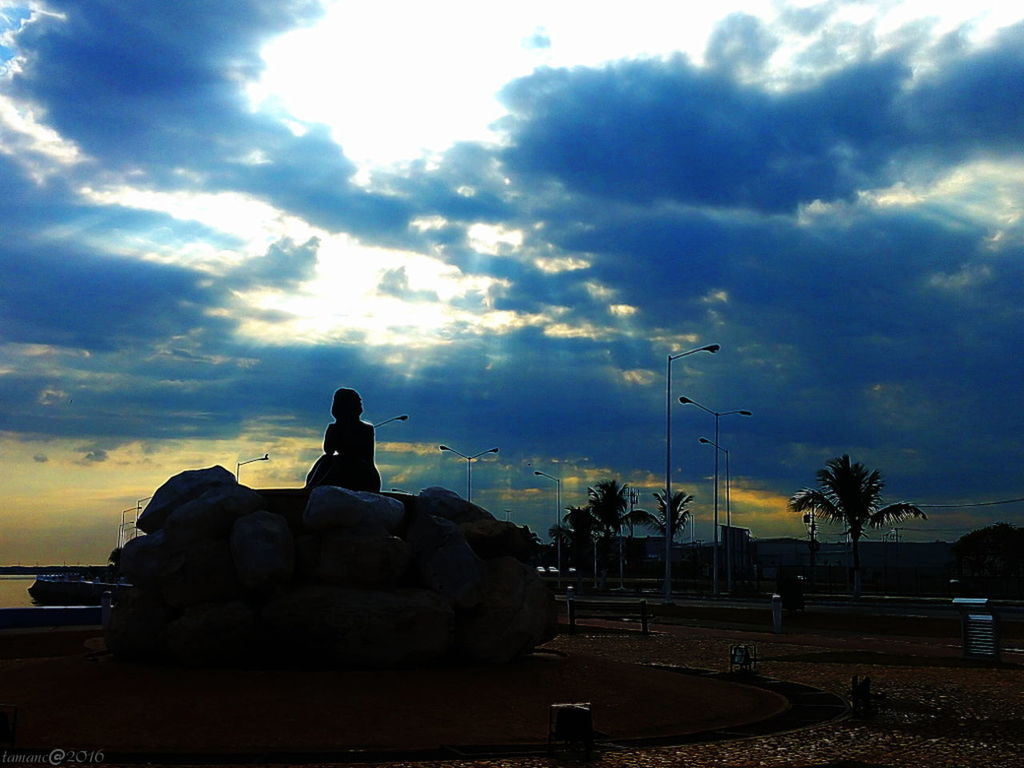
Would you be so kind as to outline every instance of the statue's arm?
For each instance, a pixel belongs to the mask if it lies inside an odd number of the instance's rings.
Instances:
[[[333,423],[328,425],[325,434],[323,448],[325,455],[333,455],[340,447],[337,432],[337,425]]]

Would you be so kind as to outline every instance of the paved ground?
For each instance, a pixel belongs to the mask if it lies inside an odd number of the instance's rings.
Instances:
[[[747,739],[656,748],[603,750],[591,764],[611,768],[658,768],[665,765],[692,768],[759,766],[770,768],[918,768],[1024,768],[1024,654],[1009,652],[999,666],[962,661],[957,638],[939,633],[928,636],[882,634],[872,625],[867,632],[818,630],[780,635],[722,626],[695,626],[691,618],[686,625],[659,624],[651,637],[611,630],[615,623],[596,622],[585,634],[559,636],[548,647],[568,654],[604,658],[617,662],[664,664],[718,670],[726,670],[728,649],[733,643],[755,644],[760,658],[758,670],[762,675],[799,682],[846,696],[852,675],[871,675],[876,691],[885,694],[876,715],[867,719],[852,718],[797,731]],[[534,757],[471,761],[487,768],[528,768],[570,764],[563,758]],[[466,768],[463,760],[416,763],[423,768]],[[697,696],[671,707],[700,709],[704,702]],[[608,704],[594,697],[595,711]]]

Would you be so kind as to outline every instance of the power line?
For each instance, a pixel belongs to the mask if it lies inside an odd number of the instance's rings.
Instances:
[[[951,508],[974,507],[997,505],[1013,503],[1024,502],[1024,497],[1011,499],[995,501],[955,504],[919,504],[914,506],[922,508]]]

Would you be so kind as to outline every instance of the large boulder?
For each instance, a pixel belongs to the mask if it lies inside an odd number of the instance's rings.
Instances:
[[[163,528],[171,548],[187,546],[201,539],[220,538],[228,536],[236,520],[241,517],[265,508],[265,502],[257,492],[245,486],[232,484],[217,486],[206,491],[198,497],[174,509],[166,518]]]
[[[389,533],[395,532],[402,522],[406,510],[400,501],[376,493],[355,491],[335,486],[318,486],[311,491],[303,516],[303,526],[314,531],[325,531],[342,528],[354,534],[371,534],[383,531]]]
[[[183,504],[197,498],[212,488],[237,484],[235,476],[220,465],[198,470],[188,470],[172,477],[157,490],[136,522],[137,528],[149,534],[162,528],[169,514]]]
[[[236,666],[246,663],[256,655],[259,647],[257,629],[257,611],[241,600],[224,603],[203,603],[188,607],[181,616],[167,624],[165,633],[167,649],[177,661],[188,666],[204,666],[217,665]]]
[[[408,571],[411,560],[411,548],[404,540],[388,535],[354,536],[341,531],[331,531],[321,537],[317,575],[321,581],[331,584],[372,588],[382,588],[396,585]]]
[[[162,528],[169,514],[183,504],[200,496],[209,489],[222,485],[237,484],[234,475],[224,468],[218,465],[210,468],[185,471],[170,478],[156,490],[136,522],[136,527],[140,530],[150,533]]]
[[[422,490],[419,494],[417,500],[417,509],[422,512],[446,519],[457,524],[467,523],[479,520],[494,519],[488,511],[471,502],[464,499],[453,491],[442,487],[433,486]]]
[[[407,533],[407,541],[411,545],[414,567],[423,586],[449,599],[457,608],[464,609],[472,608],[480,602],[483,576],[482,562],[469,546],[456,524],[445,519],[421,512],[413,518]]]
[[[511,555],[521,562],[528,562],[538,549],[538,544],[526,526],[520,526],[510,522],[491,519],[478,520],[461,524],[460,530],[474,552],[484,560]]]
[[[324,585],[305,585],[272,597],[263,609],[262,620],[269,630],[275,647],[284,648],[294,657],[309,662],[326,662],[344,666],[367,667],[391,667],[437,661],[446,655],[451,645],[454,628],[454,614],[447,601],[435,593],[424,590],[366,590]]]
[[[326,485],[312,489],[270,489],[260,492],[239,485],[223,466],[179,473],[158,489],[138,524],[147,533],[124,545],[121,571],[134,585],[119,597],[106,630],[109,647],[118,657],[195,665],[236,665],[265,662],[267,649],[274,648],[274,664],[299,662],[358,667],[388,667],[436,662],[457,656],[474,663],[509,661],[528,652],[553,634],[553,601],[545,584],[524,564],[537,544],[527,528],[496,520],[485,510],[442,488],[428,488],[418,496],[403,495],[401,499]]]
[[[105,644],[108,650],[120,658],[131,660],[152,661],[162,659],[166,654],[166,629],[168,612],[158,592],[133,587],[120,592],[114,609],[104,631]]]
[[[159,573],[160,592],[167,605],[179,608],[203,602],[219,602],[232,600],[241,596],[242,588],[235,571],[231,550],[227,539],[200,540],[188,548],[165,552],[160,564]]]
[[[259,590],[287,582],[292,578],[295,561],[294,542],[286,519],[282,516],[261,510],[239,517],[231,530],[229,544],[236,573],[242,585],[251,590]]]
[[[502,557],[486,561],[482,602],[474,610],[458,615],[456,643],[459,650],[472,660],[489,663],[505,663],[530,652],[538,645],[554,636],[556,615],[554,598],[550,591],[534,571],[513,557]]]
[[[295,563],[295,578],[305,582],[313,582],[318,580],[317,574],[319,565],[321,545],[321,536],[307,533],[296,535],[294,539]]]
[[[121,552],[119,565],[121,574],[129,583],[137,587],[149,589],[158,589],[159,577],[159,567],[164,546],[165,533],[161,530],[153,533],[135,537],[123,545]]]

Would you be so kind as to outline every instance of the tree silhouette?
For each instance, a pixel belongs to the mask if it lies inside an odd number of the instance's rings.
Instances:
[[[688,507],[693,501],[693,497],[680,490],[672,493],[670,504],[671,516],[666,518],[665,490],[652,493],[657,502],[657,512],[654,516],[648,513],[647,524],[649,528],[664,537],[666,533],[665,520],[670,519],[673,540],[684,528],[691,515]]]
[[[860,596],[861,580],[859,541],[866,528],[880,528],[910,517],[927,518],[917,506],[905,501],[882,506],[881,493],[884,483],[878,470],[868,471],[860,462],[852,462],[848,454],[826,461],[826,468],[817,471],[818,488],[804,488],[789,499],[789,508],[796,513],[812,512],[829,522],[844,524],[851,541],[853,561],[853,595]]]

